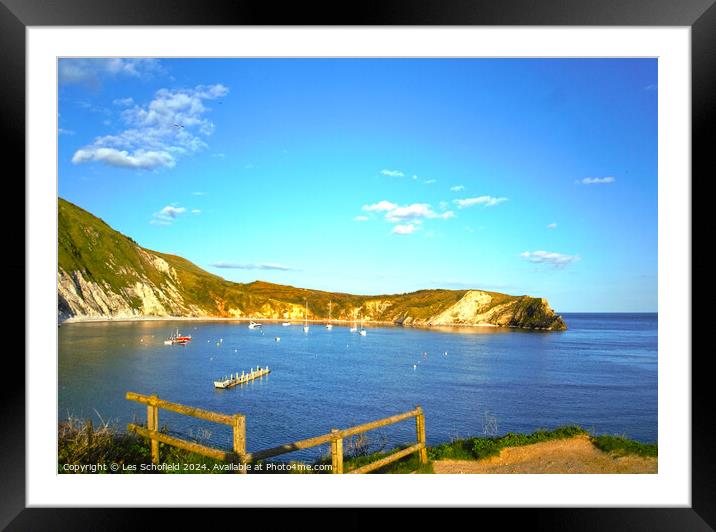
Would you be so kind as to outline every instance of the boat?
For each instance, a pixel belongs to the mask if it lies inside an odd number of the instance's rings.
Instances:
[[[249,325],[249,329],[261,328],[262,326],[262,324],[254,322],[255,321],[250,321]]]
[[[164,345],[172,345],[177,344],[184,345],[192,339],[191,335],[180,335],[178,328],[175,333],[173,333],[168,339],[164,341]]]
[[[360,327],[359,333],[361,336],[365,336],[367,335],[367,331],[366,330],[363,326],[363,321],[361,317],[361,329]]]
[[[250,381],[264,376],[270,373],[269,367],[267,365],[265,368],[257,367],[255,371],[252,367],[250,373],[242,372],[240,376],[238,372],[227,376],[222,379],[213,381],[215,388],[223,389],[246,383]]]
[[[291,323],[289,322],[284,322],[283,321],[282,326],[286,327],[287,326],[291,326]]]
[[[331,319],[331,303],[329,300],[329,314],[328,323],[326,323],[325,328],[329,330],[333,328],[333,325],[330,323]]]
[[[304,332],[308,332],[309,331],[308,320],[308,311],[307,302],[306,300],[305,315],[305,321],[303,329]]]

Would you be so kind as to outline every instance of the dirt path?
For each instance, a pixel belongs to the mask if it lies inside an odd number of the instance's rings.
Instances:
[[[590,441],[588,436],[577,436],[569,439],[556,440],[518,447],[504,448],[498,456],[477,461],[444,460],[432,462],[435,474],[511,473],[658,473],[658,458],[633,456],[615,457],[596,448]]]

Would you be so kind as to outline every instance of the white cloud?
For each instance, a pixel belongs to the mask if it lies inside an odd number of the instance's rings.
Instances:
[[[367,221],[371,218],[367,217],[369,216],[359,215],[354,218],[354,221],[362,222]]]
[[[98,86],[102,78],[111,77],[131,77],[138,78],[163,72],[160,62],[156,59],[108,58],[64,58],[59,60],[58,69],[58,79],[60,84],[82,84],[92,86]]]
[[[435,212],[429,204],[423,203],[416,203],[405,206],[397,206],[387,212],[385,216],[386,220],[394,223],[406,220],[413,220],[421,218],[437,218],[446,219],[454,217],[454,211],[447,211],[439,214]]]
[[[185,213],[186,209],[183,207],[178,207],[174,205],[167,205],[162,209],[154,214],[153,219],[149,222],[156,225],[171,225],[177,218],[179,216]]]
[[[228,94],[228,89],[221,84],[208,86],[200,85],[192,89],[184,89],[174,90],[162,89],[156,92],[154,99],[145,107],[137,105],[122,111],[122,119],[129,128],[115,135],[109,135],[98,137],[90,144],[78,150],[71,160],[76,164],[94,161],[120,167],[150,170],[162,167],[173,167],[179,157],[199,151],[207,147],[204,138],[209,136],[214,128],[213,123],[203,116],[208,110],[204,105],[205,100],[217,98]]]
[[[584,178],[579,182],[582,184],[588,185],[595,184],[609,184],[615,182],[615,178],[610,176],[598,178],[589,178],[591,177]]]
[[[207,194],[206,192],[196,191],[197,192],[192,192],[192,195],[197,196],[203,196]]]
[[[438,181],[435,179],[430,179],[423,182],[425,184],[432,184]]]
[[[487,195],[482,196],[462,199],[457,199],[453,201],[460,209],[470,207],[476,205],[484,205],[485,207],[489,207],[497,205],[508,200],[508,198],[502,197],[494,197]]]
[[[402,206],[386,200],[383,200],[377,203],[363,206],[362,210],[370,212],[384,212],[386,220],[392,223],[396,223],[408,221],[415,223],[420,223],[420,219],[424,218],[431,219],[447,219],[455,217],[454,211],[447,211],[440,213],[435,212],[430,204],[424,203],[418,203]]]
[[[193,214],[201,214],[202,211],[199,209],[192,209],[191,212]]]
[[[407,235],[414,233],[417,230],[418,226],[412,223],[408,224],[402,225],[396,225],[391,232],[392,234]]]
[[[450,190],[454,192],[458,192],[464,190],[465,187],[462,185],[458,185],[450,187]]]
[[[395,204],[386,200],[383,200],[379,202],[371,205],[363,205],[362,210],[371,212],[376,211],[389,211],[394,209],[399,206]]]
[[[266,270],[289,271],[301,271],[288,266],[272,263],[244,263],[224,262],[220,261],[209,265],[216,268],[227,269],[256,270]]]
[[[530,262],[540,264],[547,264],[559,268],[564,267],[581,259],[576,255],[570,255],[553,252],[549,252],[541,250],[531,252],[527,251],[521,253],[521,257]]]
[[[382,169],[380,173],[385,176],[396,177],[403,177],[404,175],[403,171],[396,170]]]
[[[555,222],[551,223],[546,226],[548,229],[556,229],[557,227],[557,223]]]
[[[171,167],[175,166],[175,159],[170,153],[159,151],[146,151],[142,149],[137,149],[131,154],[125,150],[120,151],[114,148],[94,147],[88,147],[77,150],[72,158],[72,162],[76,164],[93,161],[103,162],[112,166],[128,168],[143,169],[153,169],[160,166]]]

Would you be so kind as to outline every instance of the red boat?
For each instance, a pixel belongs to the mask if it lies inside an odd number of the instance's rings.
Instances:
[[[185,336],[180,335],[178,329],[177,329],[176,333],[171,335],[164,343],[166,345],[179,344],[184,345],[192,339],[191,335],[183,335]]]

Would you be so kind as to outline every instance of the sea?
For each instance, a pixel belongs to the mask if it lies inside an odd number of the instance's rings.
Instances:
[[[459,328],[415,328],[395,326],[367,326],[365,337],[349,330],[350,324],[325,327],[323,323],[311,323],[307,333],[300,322],[288,326],[266,321],[261,328],[249,329],[246,321],[125,321],[64,323],[58,330],[58,422],[72,417],[125,430],[127,423],[146,423],[146,406],[124,398],[130,391],[216,412],[246,415],[247,450],[253,452],[397,414],[421,406],[425,414],[428,446],[474,436],[496,436],[576,424],[596,434],[620,434],[644,442],[657,442],[658,428],[658,315],[654,313],[565,313],[566,331],[540,332],[489,327]],[[159,425],[172,434],[218,448],[231,449],[231,428],[160,409]],[[347,451],[356,453],[383,450],[415,442],[415,420],[409,419],[346,442]],[[267,365],[271,374],[235,388],[216,390],[212,381]],[[286,460],[311,460],[327,454],[327,445],[282,456]],[[187,345],[164,345],[164,340],[177,331],[193,337]]]

